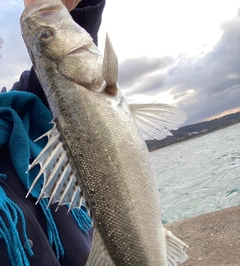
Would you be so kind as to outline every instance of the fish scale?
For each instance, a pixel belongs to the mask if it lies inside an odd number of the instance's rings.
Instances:
[[[100,54],[89,35],[85,30],[74,23],[69,13],[60,0],[54,0],[50,3],[46,0],[38,0],[29,5],[25,10],[21,18],[21,24],[24,41],[31,57],[36,72],[49,104],[54,120],[54,127],[44,135],[48,137],[47,145],[30,167],[40,164],[41,170],[29,190],[29,193],[39,178],[44,174],[44,183],[39,198],[50,197],[50,203],[57,202],[61,204],[71,203],[69,209],[82,207],[84,200],[91,215],[94,227],[94,233],[91,250],[86,266],[157,266],[172,266],[187,259],[185,252],[187,245],[164,229],[161,222],[161,212],[159,195],[156,178],[149,162],[149,154],[142,134],[147,137],[155,137],[161,131],[156,125],[162,125],[161,120],[166,124],[174,128],[177,124],[161,118],[160,109],[167,113],[168,118],[177,115],[184,121],[185,115],[173,108],[158,104],[152,105],[129,107],[122,95],[117,83],[117,58],[107,35],[104,59]],[[150,125],[155,125],[153,131],[148,129]],[[134,111],[138,116],[133,117]],[[141,125],[139,129],[139,120]]]
[[[126,254],[131,258],[136,260],[133,265],[144,262],[138,261],[141,248],[137,250],[124,247],[122,245],[130,234],[130,240],[126,241],[128,247],[132,245],[131,241],[141,243],[138,239],[138,233],[134,237],[133,229],[137,227],[136,223],[131,224],[129,220],[128,209],[132,216],[131,221],[136,221],[136,217],[138,218],[134,213],[134,207],[143,210],[142,206],[146,204],[146,200],[142,197],[144,190],[147,186],[142,184],[147,182],[139,182],[140,186],[137,186],[139,177],[144,176],[144,180],[148,180],[145,173],[136,175],[136,165],[134,168],[134,160],[123,161],[121,157],[123,146],[120,150],[117,144],[118,152],[115,148],[113,139],[106,148],[111,152],[107,152],[106,156],[103,155],[102,147],[103,137],[100,138],[95,132],[91,132],[92,136],[88,135],[88,138],[93,140],[94,146],[101,148],[99,153],[98,149],[90,153],[91,148],[84,141],[75,146],[74,130],[68,135],[65,131],[63,134],[68,141],[72,153],[72,157],[76,158],[79,151],[85,154],[84,158],[80,157],[75,163],[82,166],[81,171],[83,176],[82,180],[83,186],[88,188],[86,199],[93,210],[96,222],[96,226],[105,224],[105,228],[99,229],[100,234],[116,235],[116,238],[108,238],[109,243],[105,243],[110,247],[114,247],[108,250],[111,254],[111,249],[121,257],[117,259],[123,261]],[[130,193],[124,189],[120,189],[116,191],[116,187],[124,188],[124,186],[129,187],[134,185],[134,190],[137,190],[138,198],[136,199],[137,204],[129,202]],[[118,138],[123,138],[123,134],[120,134],[118,125],[113,131],[113,120],[115,125],[116,121],[115,116],[112,120],[108,119],[108,125],[118,144]],[[93,115],[86,123],[90,122],[97,127],[100,132],[105,132],[109,129],[98,128],[99,124],[97,120],[97,116]],[[141,217],[152,217],[151,212],[146,216],[147,209],[143,211],[144,216],[137,210],[139,217],[139,221],[142,225]],[[127,146],[128,153],[132,158],[136,154],[134,147]],[[122,178],[125,174],[130,177],[133,172],[137,180],[133,178],[129,178],[129,182],[125,186],[126,180]],[[111,158],[117,162],[112,163],[109,159],[109,153],[114,154],[115,158]],[[118,174],[119,179],[112,182],[112,176]],[[153,205],[158,197],[155,192],[156,200],[149,200],[149,204]],[[91,165],[90,161],[100,162],[98,166]],[[84,108],[82,105],[81,112],[81,116],[88,117],[84,114]],[[90,166],[95,166],[91,171],[91,177],[88,176]],[[133,131],[129,131],[130,136],[134,139]],[[88,108],[92,103],[85,102]],[[120,218],[123,224],[116,223]],[[160,216],[159,214],[157,223],[159,224]],[[157,244],[150,240],[153,246]],[[146,168],[144,165],[143,172],[146,172]],[[112,227],[113,223],[119,227]],[[105,112],[110,113],[111,108]],[[146,226],[149,222],[145,221],[144,223]],[[141,144],[145,147],[145,142]],[[113,242],[117,238],[117,243]],[[135,254],[130,254],[131,250]],[[104,200],[101,199],[104,194]],[[84,151],[86,146],[87,152]],[[155,224],[152,228],[156,228]],[[128,254],[125,250],[129,250]],[[71,144],[71,139],[74,143]],[[85,171],[85,166],[87,167]],[[154,208],[149,209],[153,210]]]

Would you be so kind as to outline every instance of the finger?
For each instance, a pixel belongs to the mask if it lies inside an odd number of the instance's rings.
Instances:
[[[63,4],[66,6],[69,11],[73,10],[82,0],[62,0]],[[36,0],[24,0],[24,3],[25,7],[27,6],[34,1]]]
[[[62,0],[62,1],[69,11],[73,10],[78,4],[78,3],[82,1],[83,0]]]
[[[36,0],[24,0],[24,3],[25,7],[34,1]]]

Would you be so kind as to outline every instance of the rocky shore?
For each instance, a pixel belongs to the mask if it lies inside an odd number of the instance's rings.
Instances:
[[[165,225],[165,227],[190,246],[187,251],[189,258],[185,263],[178,265],[181,266],[240,266],[240,206],[237,206],[202,215],[192,218],[180,221]]]

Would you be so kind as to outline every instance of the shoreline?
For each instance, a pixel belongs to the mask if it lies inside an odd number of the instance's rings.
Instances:
[[[196,138],[198,138],[205,135],[221,130],[222,130],[229,127],[233,126],[239,123],[240,123],[240,122],[236,122],[238,123],[234,123],[230,125],[229,125],[219,128],[213,129],[209,131],[201,132],[203,133],[198,133],[198,134],[187,137],[173,142],[162,146],[161,147],[157,147],[150,150],[148,151],[151,152],[167,147],[168,146],[169,146],[180,143],[181,142],[190,140]],[[240,263],[239,264],[240,266]]]
[[[164,227],[171,231],[174,235],[178,237],[188,245],[187,254],[189,258],[186,262],[178,265],[181,266],[240,266],[240,205],[233,207],[227,208],[184,220],[174,222],[169,224],[165,224]]]

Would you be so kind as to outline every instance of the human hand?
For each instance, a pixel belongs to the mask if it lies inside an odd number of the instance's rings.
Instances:
[[[69,11],[73,10],[78,4],[78,3],[82,1],[83,0],[62,0],[63,4],[66,6]],[[25,7],[34,1],[37,1],[35,0],[24,0],[24,3]]]

